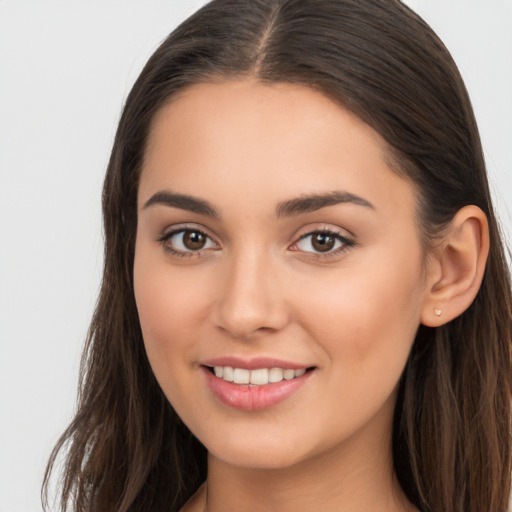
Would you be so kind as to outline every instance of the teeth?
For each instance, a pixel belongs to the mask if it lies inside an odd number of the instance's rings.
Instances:
[[[283,380],[283,370],[279,368],[271,368],[269,372],[269,382],[272,383],[279,382]]]
[[[214,366],[213,370],[216,377],[221,378],[229,382],[233,382],[237,384],[254,385],[259,386],[279,382],[283,380],[290,380],[294,378],[299,377],[305,374],[306,368],[296,369],[266,368],[250,370],[239,368],[233,368],[228,366],[224,367],[220,366]]]
[[[233,368],[229,367],[223,367],[223,374],[222,378],[227,381],[229,382],[233,382],[234,378],[234,373]],[[214,370],[215,372],[215,368],[214,366]]]
[[[268,384],[269,380],[269,373],[268,369],[256,369],[258,370],[254,370],[250,371],[250,383],[254,385],[263,385]]]
[[[250,380],[250,376],[251,372],[249,370],[245,369],[235,368],[233,373],[234,377],[234,383],[239,384],[249,384]]]
[[[290,380],[294,378],[295,376],[295,371],[292,369],[285,369],[283,372],[283,376],[285,380]]]

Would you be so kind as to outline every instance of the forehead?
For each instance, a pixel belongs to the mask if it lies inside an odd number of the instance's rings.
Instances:
[[[229,140],[249,143],[253,140],[264,144],[268,153],[277,142],[281,148],[281,152],[286,149],[295,149],[294,154],[305,152],[316,142],[324,141],[324,150],[335,138],[339,143],[340,129],[344,132],[343,136],[359,137],[360,142],[373,145],[376,151],[385,155],[387,147],[384,141],[371,127],[318,91],[299,84],[281,83],[263,83],[248,79],[194,84],[179,92],[156,113],[152,123],[147,150],[151,151],[174,140],[177,147],[179,143],[188,142],[194,145],[201,141],[205,150],[209,141],[218,147],[222,139],[230,150],[234,149]],[[188,136],[193,132],[194,138]]]
[[[214,203],[220,196],[245,199],[245,207],[252,198],[257,204],[263,198],[277,202],[291,197],[334,190],[345,190],[363,197],[374,197],[372,203],[391,203],[399,194],[412,209],[414,196],[409,184],[390,169],[385,142],[371,127],[321,93],[304,86],[284,83],[264,84],[249,80],[196,84],[186,89],[161,108],[153,120],[141,177],[139,200],[145,200],[159,188],[177,189],[181,193],[206,196]]]

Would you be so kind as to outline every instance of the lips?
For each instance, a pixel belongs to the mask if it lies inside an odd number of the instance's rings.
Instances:
[[[299,391],[308,380],[313,372],[314,368],[294,363],[265,358],[253,359],[247,362],[236,358],[223,358],[205,362],[202,366],[207,385],[214,395],[218,399],[225,405],[237,409],[252,411],[270,408],[286,400]]]

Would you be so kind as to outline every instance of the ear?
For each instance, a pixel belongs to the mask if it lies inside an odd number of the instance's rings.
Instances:
[[[489,249],[489,233],[487,219],[482,210],[474,205],[470,205],[459,210],[445,232],[441,241],[430,253],[428,266],[426,294],[421,313],[421,323],[427,326],[436,327],[446,323],[463,313],[472,303],[480,287],[483,277]]]

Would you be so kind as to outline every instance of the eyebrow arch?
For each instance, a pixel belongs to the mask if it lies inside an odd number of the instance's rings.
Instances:
[[[375,210],[373,204],[361,197],[348,192],[335,191],[324,194],[317,194],[304,196],[279,203],[276,209],[276,216],[279,218],[312,212],[325,207],[345,203],[349,203],[369,208]]]
[[[183,194],[174,193],[167,190],[162,190],[151,196],[144,204],[143,209],[147,208],[154,205],[163,205],[173,207],[208,216],[216,218],[220,218],[216,209],[208,201],[196,198],[192,196]]]

